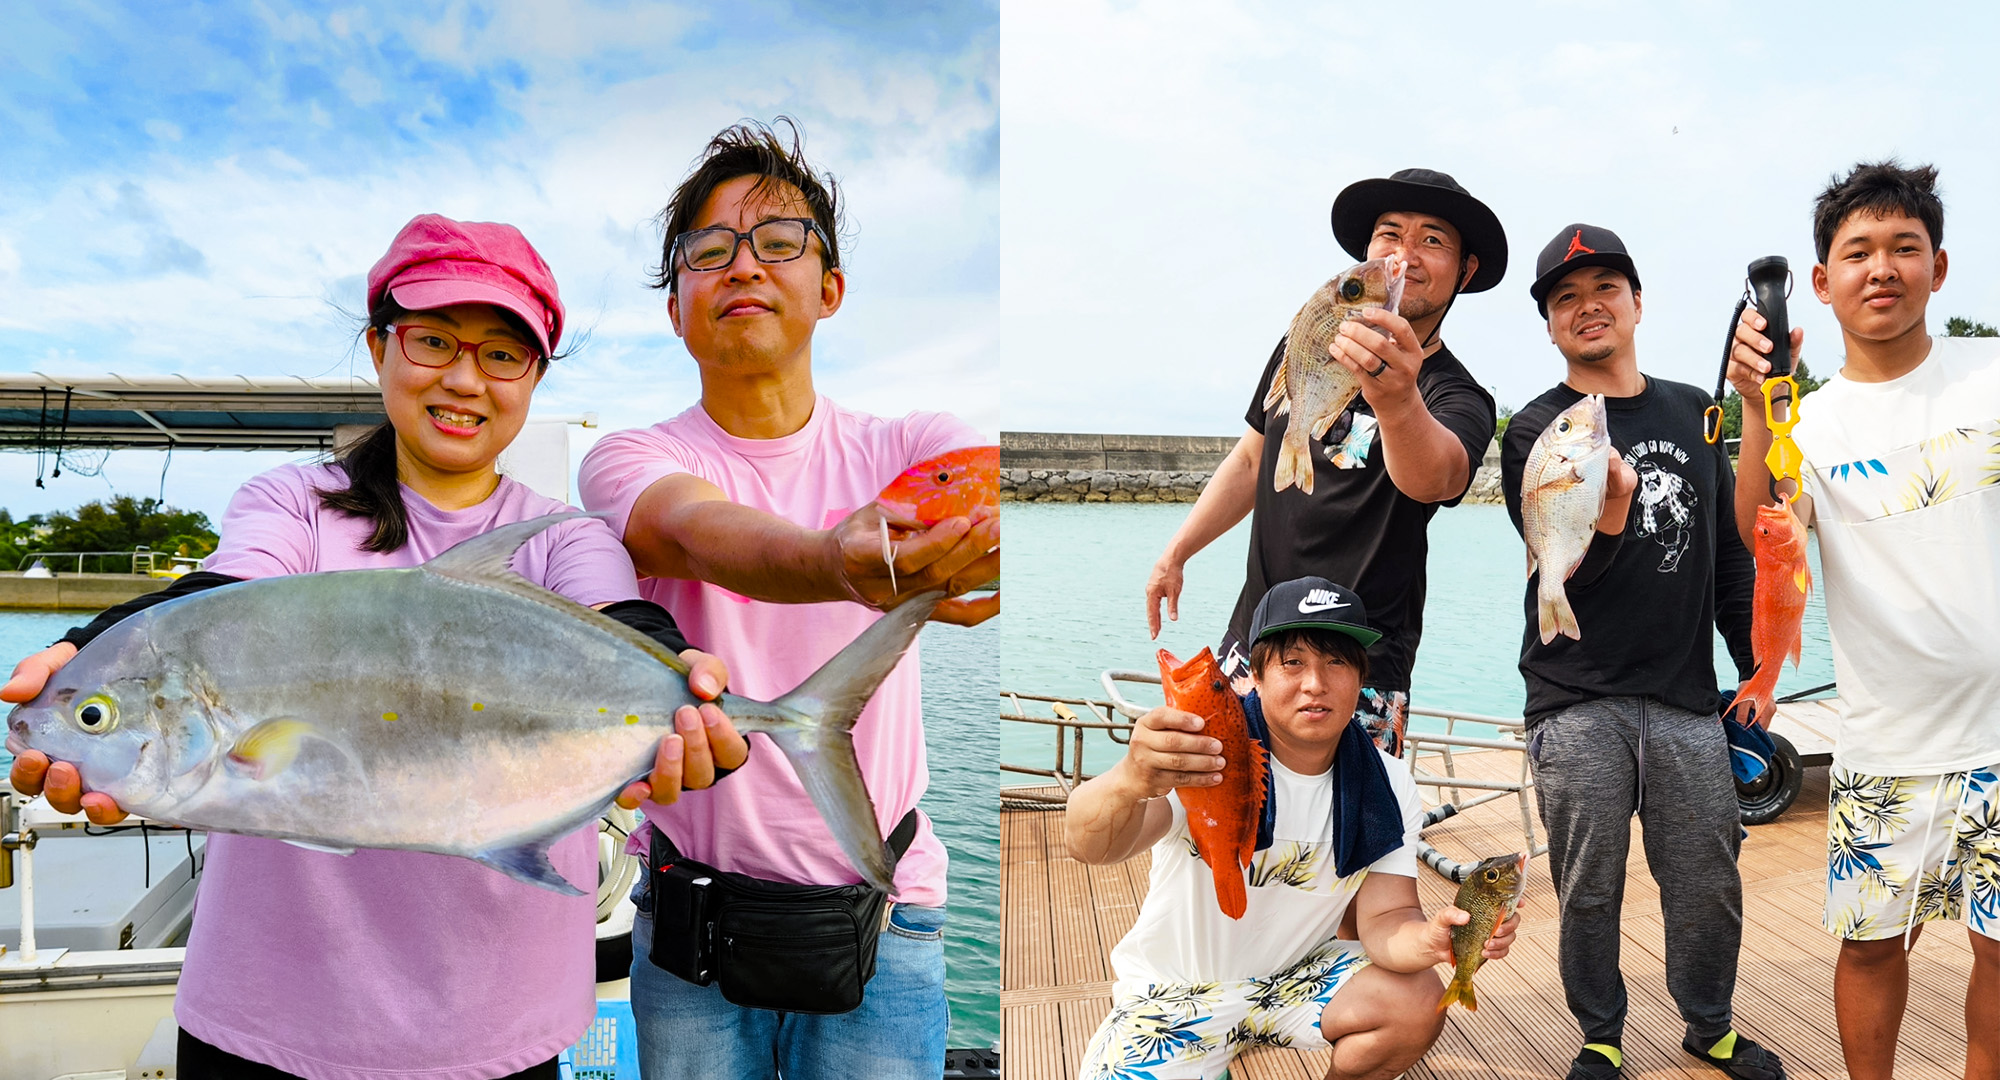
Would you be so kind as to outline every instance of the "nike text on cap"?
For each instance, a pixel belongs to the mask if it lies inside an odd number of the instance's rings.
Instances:
[[[1367,625],[1365,608],[1359,598],[1346,588],[1321,577],[1304,577],[1274,585],[1259,602],[1251,622],[1250,643],[1255,643],[1274,633],[1297,628],[1320,628],[1346,634],[1365,647],[1373,645],[1382,636]]]

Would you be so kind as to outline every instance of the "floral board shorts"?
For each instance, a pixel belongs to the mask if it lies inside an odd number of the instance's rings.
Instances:
[[[1314,1051],[1329,1047],[1320,1030],[1320,1015],[1336,993],[1369,961],[1359,941],[1334,940],[1323,943],[1295,965],[1268,978],[1198,984],[1151,984],[1138,993],[1118,993],[1111,1012],[1092,1038],[1084,1054],[1077,1080],[1211,1080],[1222,1075],[1237,1052],[1255,1045],[1273,1045]]]
[[[1833,767],[1828,829],[1828,884],[1823,923],[1829,931],[1846,940],[1876,940],[1903,936],[1915,924],[1933,920],[1964,920],[1975,933],[2000,940],[2000,765],[1941,775],[1874,776]]]

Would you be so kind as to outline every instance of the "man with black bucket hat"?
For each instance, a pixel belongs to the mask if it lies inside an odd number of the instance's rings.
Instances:
[[[1755,567],[1733,528],[1733,479],[1726,451],[1703,440],[1706,395],[1698,388],[1643,375],[1637,363],[1635,332],[1642,310],[1639,275],[1625,244],[1609,229],[1578,223],[1564,227],[1540,252],[1530,292],[1566,365],[1566,379],[1515,414],[1502,441],[1502,488],[1515,526],[1523,529],[1524,474],[1530,453],[1549,425],[1588,395],[1601,395],[1613,453],[1604,506],[1582,558],[1563,586],[1574,621],[1542,627],[1535,574],[1527,582],[1522,654],[1529,757],[1560,907],[1559,959],[1567,1003],[1582,1029],[1584,1045],[1570,1068],[1569,1080],[1613,1080],[1621,1074],[1627,994],[1619,968],[1620,916],[1633,814],[1640,818],[1649,869],[1658,885],[1665,928],[1667,986],[1686,1023],[1686,1052],[1740,1080],[1783,1080],[1779,1057],[1731,1028],[1743,899],[1737,859],[1742,832],[1713,663],[1713,632],[1720,629],[1742,680],[1751,674],[1750,611]],[[1544,563],[1536,574],[1563,572]]]
[[[1388,1077],[1406,1070],[1426,1052],[1444,1028],[1435,964],[1451,962],[1450,928],[1469,922],[1470,913],[1445,905],[1426,919],[1416,890],[1417,843],[1425,814],[1410,771],[1375,747],[1353,713],[1378,638],[1362,598],[1330,580],[1310,576],[1277,584],[1255,606],[1248,635],[1253,690],[1242,703],[1250,737],[1269,751],[1262,765],[1225,760],[1203,717],[1163,706],[1137,720],[1125,758],[1075,791],[1066,805],[1065,836],[1071,857],[1086,863],[1112,864],[1152,850],[1151,883],[1135,924],[1113,951],[1113,1008],[1087,1047],[1077,1075],[1083,1080],[1139,1076],[1218,1077],[1239,1049],[1260,1043],[1330,1051],[1328,1077]],[[1262,768],[1265,793],[1254,848],[1247,870],[1240,918],[1221,908],[1215,872],[1195,851],[1180,789],[1213,787],[1238,767]],[[1483,952],[1489,960],[1506,956],[1519,924],[1517,915],[1499,927]],[[1343,940],[1338,928],[1351,915],[1358,932]]]
[[[1362,688],[1356,713],[1380,747],[1394,756],[1401,753],[1411,671],[1421,632],[1428,522],[1438,507],[1462,500],[1496,427],[1494,400],[1439,339],[1442,320],[1459,292],[1482,292],[1500,283],[1508,260],[1505,234],[1496,215],[1446,173],[1408,168],[1383,179],[1360,180],[1339,193],[1330,215],[1336,242],[1356,260],[1398,256],[1408,264],[1399,312],[1369,309],[1346,321],[1328,351],[1358,377],[1362,390],[1312,455],[1313,485],[1276,490],[1272,479],[1290,414],[1267,411],[1264,400],[1285,353],[1283,338],[1273,351],[1246,412],[1247,427],[1151,571],[1146,590],[1148,628],[1158,637],[1161,601],[1176,620],[1185,562],[1250,513],[1252,522],[1245,580],[1219,652],[1241,691],[1248,678],[1248,629],[1253,608],[1272,584],[1310,574],[1349,582],[1368,605],[1382,638],[1369,649],[1371,680]]]

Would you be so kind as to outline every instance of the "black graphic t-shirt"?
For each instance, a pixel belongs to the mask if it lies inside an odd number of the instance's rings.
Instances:
[[[1263,403],[1283,357],[1285,342],[1281,339],[1267,364],[1245,418],[1265,439],[1258,471],[1244,586],[1231,618],[1223,652],[1244,640],[1255,606],[1272,584],[1316,574],[1351,588],[1365,604],[1370,625],[1384,635],[1369,651],[1369,687],[1407,691],[1420,635],[1425,592],[1426,527],[1438,507],[1458,504],[1465,489],[1443,503],[1423,503],[1405,496],[1392,482],[1383,463],[1377,422],[1371,408],[1360,395],[1313,450],[1314,490],[1309,496],[1296,487],[1273,491],[1276,460],[1291,414],[1267,416]],[[1467,456],[1467,488],[1492,438],[1496,424],[1495,400],[1445,347],[1425,358],[1416,385],[1429,413],[1463,443]]]
[[[1734,526],[1733,479],[1725,447],[1703,441],[1703,413],[1710,399],[1695,387],[1648,377],[1646,389],[1634,397],[1605,399],[1612,445],[1638,475],[1624,534],[1614,537],[1598,534],[1565,589],[1582,635],[1581,641],[1559,636],[1546,646],[1540,642],[1535,575],[1528,579],[1524,599],[1525,624],[1520,668],[1526,683],[1525,716],[1531,721],[1581,702],[1609,696],[1647,696],[1690,711],[1709,712],[1719,705],[1711,628],[1720,630],[1742,681],[1753,672],[1750,633],[1754,565]],[[1546,426],[1584,395],[1559,384],[1513,415],[1502,441],[1502,487],[1516,530],[1522,529],[1521,486],[1527,457]]]

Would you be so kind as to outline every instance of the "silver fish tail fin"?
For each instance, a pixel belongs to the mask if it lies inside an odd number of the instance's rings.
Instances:
[[[892,888],[895,860],[883,840],[873,804],[862,778],[850,729],[877,688],[899,661],[945,593],[935,591],[922,594],[889,611],[792,691],[772,703],[773,711],[791,714],[795,722],[766,733],[779,745],[850,862],[868,882],[886,890]]]

